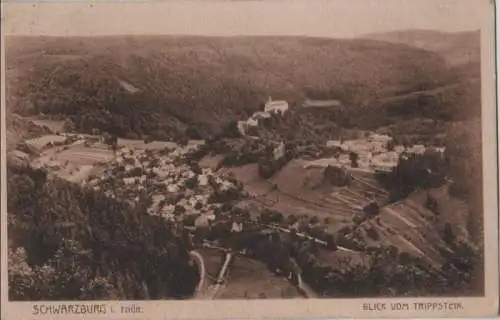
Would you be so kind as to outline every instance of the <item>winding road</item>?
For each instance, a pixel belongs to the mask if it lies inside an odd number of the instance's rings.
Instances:
[[[192,299],[205,300],[212,300],[216,298],[219,291],[223,286],[224,280],[227,274],[231,261],[236,258],[237,254],[233,253],[228,250],[222,249],[226,254],[224,262],[219,271],[214,285],[207,285],[207,278],[204,260],[201,254],[194,250],[190,252],[191,257],[198,267],[200,279]],[[298,266],[296,266],[293,271],[297,279],[296,287],[303,296],[308,299],[314,298],[318,298],[317,294],[302,278],[302,272]]]
[[[207,274],[205,265],[204,260],[202,256],[198,251],[192,250],[189,254],[197,266],[199,271],[200,279],[192,299],[211,300],[215,299],[218,292],[221,288],[224,282],[224,278],[226,277],[229,266],[235,255],[228,250],[224,250],[226,254],[224,262],[219,271],[214,285],[209,285],[207,279]]]
[[[236,258],[237,255],[245,255],[241,252],[233,252],[226,248],[214,246],[210,244],[206,243],[202,246],[225,252],[225,259],[218,273],[214,284],[212,285],[207,284],[207,274],[203,256],[198,251],[194,250],[190,251],[190,255],[197,266],[199,271],[200,279],[192,299],[211,300],[215,299],[219,291],[223,286],[224,280],[227,274],[231,261]],[[294,272],[297,280],[295,285],[304,297],[309,299],[318,297],[317,293],[302,279],[302,272],[299,266],[295,263]],[[286,233],[291,233],[291,230],[277,226],[257,223],[261,227],[274,229]],[[302,233],[296,233],[297,236],[311,240],[323,245],[328,245],[325,241],[318,239]],[[347,252],[356,253],[356,251],[339,246],[337,246],[337,250]]]
[[[194,250],[193,250],[189,252],[189,253],[191,257],[197,266],[198,267],[200,279],[195,291],[194,297],[196,297],[201,294],[202,294],[206,280],[206,270],[204,260],[200,253]]]

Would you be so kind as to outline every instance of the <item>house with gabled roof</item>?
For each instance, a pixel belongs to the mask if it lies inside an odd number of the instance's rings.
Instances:
[[[273,101],[271,97],[269,97],[268,102],[265,104],[264,111],[270,113],[279,113],[282,115],[287,111],[289,107],[288,102],[287,102],[283,100],[277,100]]]

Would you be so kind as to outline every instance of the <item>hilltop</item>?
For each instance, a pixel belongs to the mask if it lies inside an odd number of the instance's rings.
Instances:
[[[468,31],[451,33],[432,30],[404,30],[389,32],[377,33],[364,35],[359,39],[368,39],[390,43],[407,45],[439,54],[445,61],[456,80],[455,82],[437,89],[419,91],[390,98],[383,102],[385,108],[395,115],[413,117],[417,114],[428,116],[432,114],[434,118],[450,120],[463,120],[480,116],[481,79],[480,57],[480,31]]]
[[[122,36],[117,37],[73,38],[41,37],[8,37],[7,42],[7,91],[9,110],[25,115],[42,113],[71,119],[70,125],[81,131],[89,132],[94,127],[132,138],[148,135],[158,138],[171,138],[188,133],[192,138],[218,132],[224,124],[247,117],[260,108],[268,96],[286,100],[292,105],[300,104],[306,98],[326,98],[339,99],[348,107],[347,112],[355,118],[359,111],[371,107],[373,101],[379,101],[392,96],[433,89],[456,82],[456,78],[439,54],[421,49],[380,41],[355,39],[347,40],[295,37],[227,37]]]

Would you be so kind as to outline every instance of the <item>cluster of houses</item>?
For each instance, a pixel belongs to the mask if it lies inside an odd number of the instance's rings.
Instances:
[[[201,222],[215,219],[215,213],[222,207],[222,203],[209,200],[215,194],[238,188],[235,182],[209,168],[201,168],[195,170],[183,160],[185,155],[179,148],[164,152],[157,150],[140,151],[129,148],[123,148],[117,151],[115,160],[105,171],[102,175],[92,177],[86,181],[86,185],[97,190],[102,190],[111,198],[118,197],[133,206],[138,204],[145,197],[151,199],[147,210],[149,214],[160,216],[171,222],[182,220],[186,215],[196,215]]]
[[[321,163],[329,162],[329,165],[352,166],[352,153],[357,155],[356,163],[358,168],[376,171],[388,171],[397,165],[400,157],[404,154],[423,154],[426,150],[425,145],[414,145],[410,147],[406,147],[401,145],[391,145],[393,140],[389,135],[372,133],[365,137],[346,141],[338,140],[334,140],[328,141],[326,145],[327,149],[333,149],[337,151],[337,156],[333,158],[321,159]],[[255,112],[251,117],[246,120],[238,122],[238,129],[242,135],[246,135],[251,127],[258,127],[261,120],[269,118],[274,114],[282,115],[286,113],[289,107],[288,103],[282,100],[274,101],[270,96],[263,111]],[[341,102],[337,100],[316,100],[306,99],[303,105],[303,109],[318,108],[329,108],[342,106]],[[444,148],[432,148],[440,152],[444,152]],[[280,153],[278,150],[274,153]]]
[[[327,148],[338,151],[337,156],[328,160],[329,164],[335,164],[348,167],[352,165],[351,153],[355,153],[357,156],[356,162],[358,168],[366,169],[376,171],[389,171],[397,165],[400,157],[406,154],[422,154],[426,151],[427,147],[423,145],[414,145],[410,147],[406,147],[401,145],[391,145],[393,140],[390,136],[382,134],[372,133],[366,138],[342,141],[340,140],[332,140],[327,142]],[[439,152],[444,152],[444,148],[432,148]]]

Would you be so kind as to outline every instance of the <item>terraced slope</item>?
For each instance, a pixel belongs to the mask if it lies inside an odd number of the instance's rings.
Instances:
[[[238,179],[242,179],[258,205],[279,211],[286,216],[291,215],[298,217],[318,217],[320,222],[327,218],[328,222],[325,226],[327,231],[334,234],[347,232],[355,237],[366,247],[395,247],[401,252],[405,252],[412,256],[420,258],[435,270],[440,270],[446,260],[443,255],[452,251],[449,245],[444,239],[446,224],[450,224],[453,235],[466,242],[470,241],[466,228],[470,210],[466,203],[449,195],[447,186],[426,191],[416,191],[407,198],[396,203],[388,204],[388,192],[377,182],[374,173],[354,169],[350,171],[350,181],[347,186],[337,187],[325,182],[323,168],[304,168],[304,160],[293,160],[280,171],[267,181],[258,177],[254,168],[250,166],[229,169]],[[362,208],[374,200],[382,206],[376,218],[355,220],[366,216]],[[426,202],[429,195],[437,200],[437,208],[433,211],[426,207]]]

